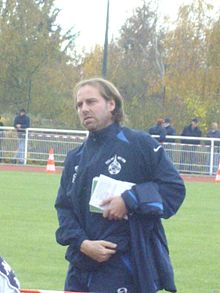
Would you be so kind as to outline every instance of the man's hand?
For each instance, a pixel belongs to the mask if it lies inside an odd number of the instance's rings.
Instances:
[[[104,218],[108,218],[110,220],[120,220],[124,218],[127,215],[128,211],[126,207],[125,203],[121,196],[117,196],[115,197],[111,197],[107,199],[102,202],[102,206],[105,206],[106,204],[106,207],[103,212],[103,216]]]
[[[80,250],[80,251],[94,260],[101,263],[107,261],[112,255],[116,253],[116,250],[117,244],[108,241],[100,240],[85,240],[81,243]]]

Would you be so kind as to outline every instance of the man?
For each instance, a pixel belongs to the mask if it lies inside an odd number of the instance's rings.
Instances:
[[[185,127],[184,128],[181,134],[181,136],[185,136],[200,137],[202,136],[202,133],[198,126],[199,124],[199,120],[197,118],[193,118],[191,121],[191,124]],[[185,144],[192,144],[197,145],[195,144],[200,144],[200,140],[196,140],[194,139],[190,140],[182,139],[181,142]]]
[[[181,139],[181,143],[185,145],[182,146],[182,150],[180,158],[180,169],[183,173],[183,171],[190,172],[194,172],[196,169],[197,164],[198,166],[198,159],[199,159],[197,155],[198,149],[198,145],[200,144],[200,140],[198,139]],[[201,137],[202,133],[198,126],[199,125],[199,121],[196,117],[191,120],[191,124],[185,127],[184,128],[181,134],[181,136],[194,137]]]
[[[148,130],[149,134],[154,135],[158,135],[159,137],[155,138],[161,143],[163,143],[165,140],[166,136],[166,132],[163,126],[164,120],[161,118],[159,118],[156,123],[156,125],[155,125]]]
[[[213,171],[215,174],[218,169],[220,157],[220,141],[214,141],[213,159]],[[218,124],[217,122],[213,122],[212,121],[211,126],[210,130],[207,133],[207,137],[212,138],[216,138],[220,139],[220,130],[218,128]],[[205,143],[208,145],[211,145],[211,141],[209,141]],[[209,163],[210,165],[210,160]]]
[[[218,124],[217,122],[213,122],[212,121],[211,126],[210,130],[207,133],[207,137],[212,138],[220,138],[220,130],[218,130]],[[218,142],[216,141],[214,145],[216,146],[220,146],[220,142]]]
[[[4,132],[2,128],[1,127],[5,126],[4,125],[2,121],[1,120],[1,115],[0,117],[0,162],[4,161],[3,160],[3,156],[2,145],[4,134]]]
[[[16,163],[17,159],[19,164],[24,164],[25,160],[25,143],[26,133],[26,129],[30,127],[30,118],[26,115],[26,111],[23,109],[22,108],[19,112],[19,114],[15,117],[14,122],[14,126],[17,132],[18,138],[18,149],[15,158],[14,162]]]
[[[11,268],[7,262],[1,257],[0,258],[0,292],[3,293],[17,293],[21,292],[19,290],[20,286],[19,282]]]
[[[56,240],[62,245],[67,245],[66,259],[70,262],[65,284],[65,291],[86,291],[112,293],[154,293],[160,290],[165,289],[171,292],[176,292],[173,276],[172,266],[169,257],[165,234],[161,222],[161,218],[168,218],[176,213],[185,196],[185,188],[182,180],[160,144],[147,133],[129,129],[120,125],[123,117],[122,97],[114,85],[103,79],[96,78],[80,82],[75,89],[75,99],[76,107],[81,123],[89,132],[87,140],[79,147],[68,153],[55,205],[58,214],[59,226],[56,232]],[[119,180],[135,183],[132,188],[117,196],[113,194],[102,203],[104,208],[103,214],[90,212],[89,205],[93,178],[101,174]]]
[[[171,136],[175,136],[176,134],[176,130],[171,124],[171,120],[170,118],[166,118],[165,117],[163,126],[166,132],[166,135]],[[167,138],[166,137],[165,142],[175,142],[175,139]]]

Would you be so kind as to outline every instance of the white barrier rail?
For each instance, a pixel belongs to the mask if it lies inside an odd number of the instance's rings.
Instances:
[[[68,151],[74,148],[81,143],[82,143],[87,136],[88,132],[87,131],[71,130],[44,129],[36,128],[32,128],[26,129],[26,131],[23,135],[23,144],[21,145],[22,138],[18,137],[17,133],[13,127],[1,127],[0,136],[0,158],[1,162],[8,163],[18,163],[22,156],[24,160],[23,164],[37,164],[39,165],[47,163],[49,150],[50,148],[54,149],[56,163],[63,165],[65,157]],[[18,148],[20,143],[20,149]]]
[[[46,165],[48,158],[49,149],[54,148],[54,155],[56,164],[63,165],[67,152],[82,143],[86,138],[88,134],[88,131],[70,130],[49,129],[39,128],[29,128],[23,135],[23,146],[18,138],[17,133],[13,127],[0,127],[0,163],[6,164],[17,163],[19,141],[21,147],[19,155],[24,158],[24,164]],[[220,139],[201,137],[193,137],[193,140],[198,141],[200,144],[187,144],[188,140],[192,140],[192,137],[173,136],[167,136],[168,140],[170,138],[174,141],[162,143],[164,148],[178,170],[182,173],[208,174],[215,175],[217,170],[220,157]]]

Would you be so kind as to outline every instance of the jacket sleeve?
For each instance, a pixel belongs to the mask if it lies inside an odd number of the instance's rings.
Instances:
[[[159,138],[159,142],[164,142],[166,138],[166,130],[163,128],[161,128],[161,130]]]
[[[174,128],[172,128],[172,135],[174,135],[175,137],[176,133],[176,129]]]
[[[136,184],[129,190],[125,191],[122,196],[130,213],[134,212],[151,216],[155,216],[159,217],[168,218],[176,213],[183,201],[185,196],[185,187],[182,179],[164,150],[162,146],[158,144],[154,139],[146,146],[145,144],[145,150],[142,154],[146,163],[151,167],[151,178],[140,184]]]
[[[21,128],[24,128],[25,129],[30,127],[30,118],[27,116],[25,116],[25,120],[24,118],[22,125],[21,123]]]
[[[59,244],[64,245],[70,245],[79,249],[80,246],[83,240],[88,239],[86,235],[79,222],[77,215],[74,213],[73,204],[70,196],[73,191],[71,188],[72,184],[72,179],[73,175],[71,171],[71,167],[69,163],[70,159],[67,157],[62,175],[59,189],[55,204],[55,207],[57,211],[59,226],[56,232],[56,239]]]

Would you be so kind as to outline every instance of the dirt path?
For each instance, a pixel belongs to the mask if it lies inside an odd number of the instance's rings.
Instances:
[[[36,172],[46,172],[46,166],[36,166],[30,165],[26,166],[18,165],[0,165],[0,170],[9,171],[17,171]],[[182,176],[186,182],[215,182],[215,176],[203,175],[195,175],[183,174]],[[61,173],[63,168],[61,167],[57,167],[55,173],[59,174]]]
[[[29,165],[25,166],[21,165],[10,165],[6,164],[8,165],[0,165],[0,170],[9,171],[14,171],[31,172],[39,172],[46,173],[46,166],[37,166]],[[60,166],[58,169],[57,167],[55,173],[61,173],[62,169]]]

